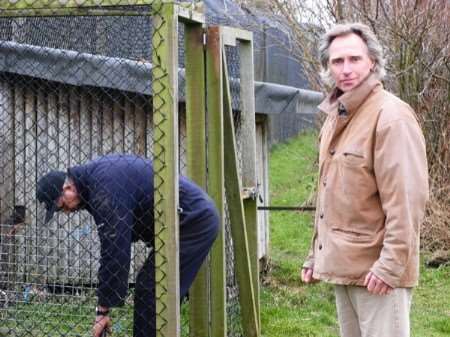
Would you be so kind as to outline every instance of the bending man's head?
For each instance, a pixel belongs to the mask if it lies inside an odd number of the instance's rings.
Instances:
[[[335,86],[345,92],[352,89],[360,83],[372,72],[380,81],[384,77],[385,73],[384,65],[385,65],[382,48],[377,38],[368,26],[360,23],[348,23],[346,24],[338,24],[333,27],[322,36],[319,47],[320,59],[322,70],[321,76],[325,83],[331,86]]]
[[[75,184],[70,178],[68,178],[66,173],[61,171],[51,171],[39,179],[37,185],[37,190],[36,195],[39,202],[44,203],[46,210],[45,223],[49,222],[53,216],[55,212],[62,210],[67,213],[77,210],[80,205],[80,197]]]

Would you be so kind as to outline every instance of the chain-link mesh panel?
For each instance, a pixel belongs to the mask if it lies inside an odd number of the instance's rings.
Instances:
[[[124,240],[144,239],[132,245],[128,258],[127,248],[114,239],[114,235],[126,235],[119,232],[106,232],[99,228],[107,222],[105,218],[121,215],[138,217],[140,224],[152,214],[143,209],[127,205],[124,200],[134,198],[141,187],[126,174],[118,172],[132,170],[135,165],[144,165],[144,159],[130,160],[123,168],[122,160],[98,164],[108,173],[104,176],[90,172],[84,176],[82,165],[74,179],[80,189],[85,188],[81,207],[91,210],[97,208],[98,213],[82,211],[69,215],[56,214],[48,224],[44,224],[45,209],[36,199],[37,181],[50,170],[62,170],[79,165],[105,154],[131,153],[152,159],[153,147],[153,136],[150,76],[140,81],[140,88],[130,87],[123,69],[150,75],[151,19],[145,15],[134,17],[56,17],[0,19],[0,52],[4,61],[0,67],[0,134],[1,138],[0,175],[1,192],[0,199],[1,232],[0,241],[0,313],[2,321],[1,333],[10,336],[90,336],[98,292],[104,291],[102,304],[113,305],[116,297],[120,297],[124,305],[112,311],[113,333],[117,336],[133,336],[133,315],[134,297],[139,271],[150,255],[152,245],[151,234],[134,228]],[[118,282],[123,287],[123,280],[112,280],[107,274],[125,274],[125,287],[131,287],[127,295],[101,290],[99,281]],[[105,258],[101,252],[112,249],[118,260],[108,265],[116,267],[114,271],[104,269],[100,276],[97,271]],[[92,200],[94,194],[100,194],[99,198]],[[139,9],[149,13],[149,7]],[[153,206],[147,199],[148,210]],[[116,181],[103,181],[108,177]],[[129,260],[122,266],[119,262]]]
[[[37,181],[50,170],[65,170],[106,154],[131,153],[154,160],[154,140],[153,111],[162,107],[152,107],[152,37],[159,31],[152,28],[149,6],[134,7],[113,7],[110,11],[134,11],[134,16],[80,16],[0,18],[0,143],[0,271],[0,315],[2,327],[8,336],[88,336],[91,332],[99,284],[98,270],[101,264],[102,234],[97,225],[103,223],[84,210],[69,216],[57,213],[48,224],[44,224],[45,209],[36,199]],[[133,232],[133,239],[145,239],[133,244],[130,253],[130,271],[126,281],[130,289],[124,299],[124,306],[112,310],[113,332],[115,336],[131,336],[133,332],[133,315],[136,287],[139,282],[149,282],[139,272],[144,265],[146,269],[154,257],[147,233]],[[233,249],[227,216],[226,234],[227,248],[227,305],[229,336],[242,336],[238,291],[235,279]],[[186,173],[186,114],[182,105],[179,115],[179,168],[182,173]],[[239,154],[242,149],[240,137],[239,89],[234,85],[232,91],[236,133]],[[239,75],[238,47],[227,50],[230,76],[236,80]],[[183,26],[179,27],[179,64],[184,65]],[[187,336],[187,320],[188,304],[183,304],[182,334]],[[120,175],[120,192],[135,183],[125,184],[127,178]],[[184,97],[185,87],[180,76],[180,94]],[[140,209],[143,214],[138,216],[142,223],[148,214]],[[119,168],[110,163],[107,171],[114,171]],[[125,206],[124,216],[131,213],[131,209]],[[98,179],[95,189],[102,182]],[[109,10],[102,9],[104,15]]]
[[[226,247],[225,251],[226,257],[226,285],[227,305],[226,312],[227,316],[228,334],[229,337],[239,337],[243,336],[242,324],[240,315],[239,290],[236,278],[235,260],[232,235],[231,234],[229,209],[227,203],[225,203],[225,237]]]
[[[240,75],[240,62],[239,41],[237,41],[236,46],[225,46],[225,50],[226,54],[227,62],[228,73],[230,78],[230,85],[231,103],[233,110],[233,117],[235,132],[235,138],[237,150],[236,156],[237,155],[239,175],[242,179],[242,154],[243,148],[241,130],[242,119],[243,117],[241,113],[241,106],[240,85],[239,81]]]
[[[239,287],[236,280],[235,260],[234,253],[233,241],[231,233],[231,225],[228,205],[226,203],[225,208],[226,221],[225,226],[226,234],[225,238],[226,242],[226,273],[227,295],[227,312],[228,336],[233,337],[238,337],[243,336],[242,324],[240,315],[241,309],[239,299]],[[235,132],[236,156],[237,160],[239,177],[242,178],[242,155],[241,126],[240,99],[240,91],[239,82],[240,72],[239,49],[239,44],[235,47],[225,46],[225,50],[230,87],[231,99],[231,103],[233,110],[233,119]]]

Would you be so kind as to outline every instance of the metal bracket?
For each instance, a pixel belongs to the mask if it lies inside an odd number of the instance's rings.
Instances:
[[[244,199],[249,199],[256,200],[259,195],[259,191],[258,187],[243,187],[241,191],[241,198]]]

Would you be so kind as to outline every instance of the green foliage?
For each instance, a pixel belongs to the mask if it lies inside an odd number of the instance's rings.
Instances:
[[[263,337],[339,337],[339,330],[336,317],[333,286],[324,283],[308,286],[301,284],[299,275],[300,267],[308,252],[312,231],[313,214],[288,211],[272,211],[270,215],[271,237],[270,257],[267,274],[263,276],[263,286],[261,290],[261,316]],[[308,132],[300,135],[287,143],[275,146],[271,153],[270,170],[271,205],[299,206],[310,200],[315,190],[317,173],[317,132]],[[412,337],[439,337],[450,336],[450,280],[450,266],[434,269],[422,268],[420,286],[414,290],[411,319],[412,329]]]

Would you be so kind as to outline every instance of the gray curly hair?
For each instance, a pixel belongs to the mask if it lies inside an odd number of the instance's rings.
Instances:
[[[356,34],[364,41],[367,46],[369,55],[374,62],[373,74],[374,72],[379,80],[383,79],[385,75],[385,62],[382,47],[377,38],[370,28],[367,25],[358,22],[354,23],[338,24],[334,26],[324,34],[321,38],[319,46],[319,53],[322,70],[320,74],[323,81],[328,85],[332,86],[334,85],[334,81],[331,76],[328,66],[329,60],[329,48],[334,39],[338,37],[350,34]]]

